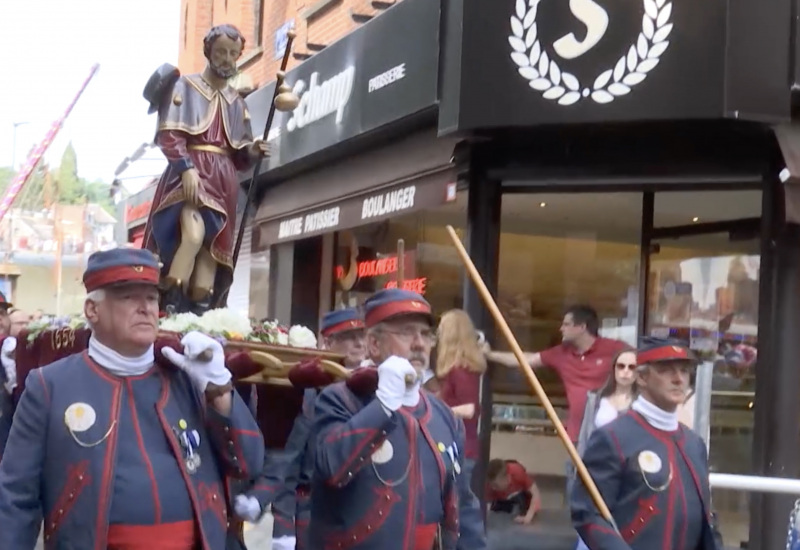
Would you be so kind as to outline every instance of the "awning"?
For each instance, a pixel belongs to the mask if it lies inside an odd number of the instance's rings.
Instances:
[[[436,131],[429,130],[395,142],[391,146],[346,159],[329,166],[286,181],[265,192],[254,221],[259,228],[259,248],[273,244],[354,227],[421,210],[429,209],[455,199],[456,172],[451,163],[452,154],[457,140],[436,138]]]

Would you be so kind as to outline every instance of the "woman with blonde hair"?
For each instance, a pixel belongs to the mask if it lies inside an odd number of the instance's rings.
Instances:
[[[480,391],[481,377],[486,370],[486,362],[478,332],[467,313],[459,309],[452,309],[442,315],[437,332],[437,351],[436,374],[439,384],[439,396],[453,411],[455,415],[463,419],[466,433],[466,447],[463,451],[465,459],[466,474],[471,480],[471,473],[479,454],[478,435],[478,427],[480,412]]]

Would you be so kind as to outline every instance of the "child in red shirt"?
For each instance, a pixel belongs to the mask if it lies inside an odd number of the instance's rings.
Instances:
[[[515,519],[516,523],[529,524],[541,507],[541,499],[539,490],[534,481],[521,464],[514,460],[492,459],[489,464],[487,471],[488,485],[486,493],[486,498],[491,511],[499,512],[512,513],[516,511],[518,515]]]

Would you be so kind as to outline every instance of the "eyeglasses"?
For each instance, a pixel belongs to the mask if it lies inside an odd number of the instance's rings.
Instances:
[[[616,365],[616,369],[621,371],[626,369],[630,371],[635,371],[638,365],[634,364],[630,364],[618,363]]]
[[[406,327],[401,329],[381,329],[385,332],[393,335],[397,337],[406,344],[413,342],[418,336],[424,341],[432,345],[435,344],[437,337],[434,331],[430,329],[422,329],[422,330],[410,327]]]

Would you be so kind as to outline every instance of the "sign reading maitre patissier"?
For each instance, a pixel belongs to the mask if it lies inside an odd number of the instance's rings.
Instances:
[[[298,216],[283,220],[279,223],[278,234],[278,240],[336,230],[342,225],[350,227],[414,209],[416,205],[415,201],[417,189],[417,185],[409,185],[382,193],[370,195],[364,198],[348,201],[341,205],[333,206],[314,211],[302,216]]]

